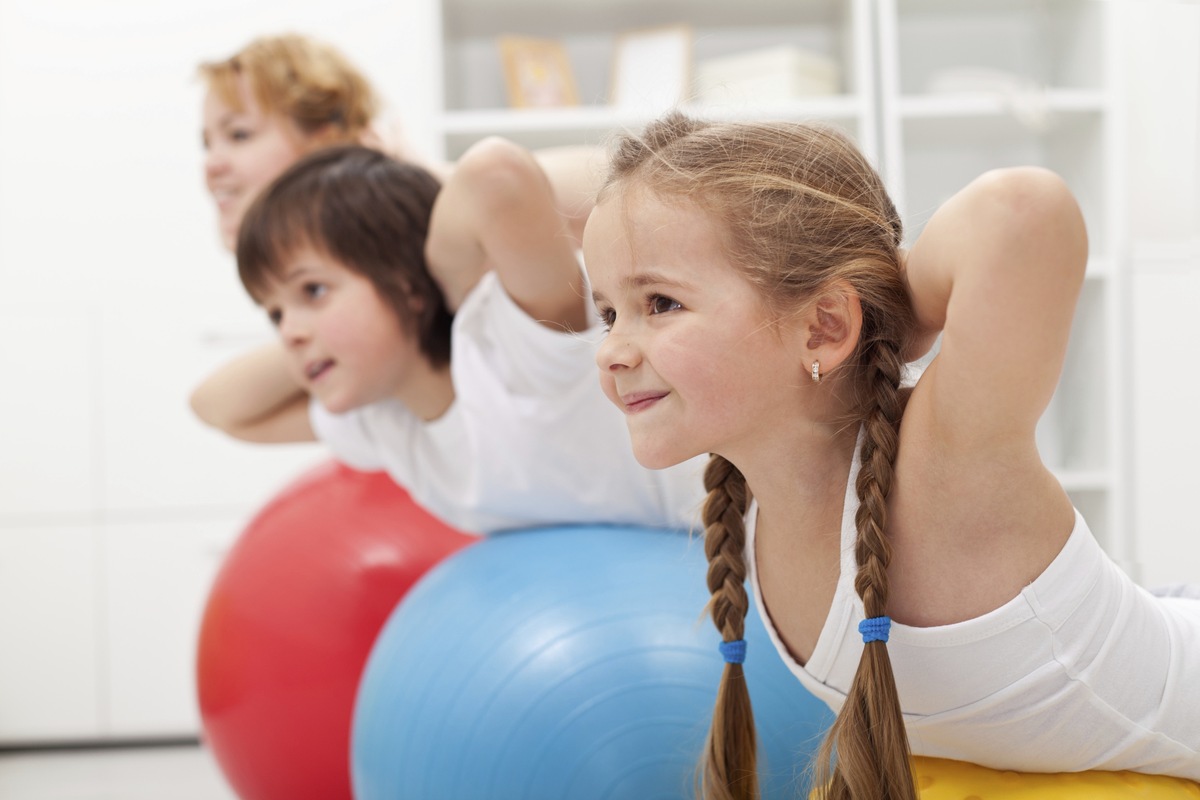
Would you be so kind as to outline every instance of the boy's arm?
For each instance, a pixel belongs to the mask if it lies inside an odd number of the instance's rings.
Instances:
[[[588,217],[595,204],[596,196],[605,177],[607,166],[607,154],[601,147],[581,145],[546,148],[533,151],[534,157],[550,182],[559,212],[566,222],[575,248],[581,248],[583,231]]]
[[[202,421],[236,438],[256,443],[275,443],[316,441],[308,416],[309,396],[290,374],[282,344],[274,342],[245,353],[222,366],[203,381],[193,392],[190,398],[191,409]]]
[[[560,213],[553,189],[533,155],[517,145],[499,138],[489,138],[473,146],[460,160],[435,202],[426,249],[430,270],[442,288],[450,308],[455,311],[483,273],[494,268],[507,293],[531,317],[551,327],[581,330],[587,328],[587,308],[583,295],[582,276],[568,222]]]
[[[588,145],[564,145],[533,150],[532,154],[549,180],[560,215],[565,219],[576,248],[581,247],[583,229],[607,170],[607,156],[604,148]],[[389,124],[378,123],[365,130],[359,143],[379,149],[399,160],[417,164],[428,170],[444,184],[448,181],[454,169],[454,164],[424,158],[411,145],[398,121],[394,120]]]

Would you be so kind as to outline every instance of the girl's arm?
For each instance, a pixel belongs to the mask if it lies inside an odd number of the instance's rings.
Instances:
[[[921,380],[943,445],[971,448],[1017,441],[1032,443],[1036,424],[1054,392],[1063,365],[1070,328],[1087,263],[1087,237],[1082,217],[1073,195],[1059,177],[1044,169],[1027,167],[992,171],[980,177],[944,204],[934,215],[906,258],[906,275],[921,331],[943,331],[940,352]]]
[[[192,393],[190,403],[195,414],[204,422],[236,438],[256,443],[274,443],[316,441],[308,416],[308,395],[289,373],[282,343],[275,342],[250,351],[225,364],[203,381]]]
[[[450,308],[455,311],[483,273],[493,268],[510,296],[531,317],[553,327],[583,330],[588,322],[580,269],[567,220],[559,213],[555,193],[540,166],[528,151],[503,139],[489,138],[473,146],[459,161],[434,205],[426,251],[430,270],[441,285]]]

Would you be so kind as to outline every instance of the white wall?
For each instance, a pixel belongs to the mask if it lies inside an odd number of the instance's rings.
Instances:
[[[193,693],[194,638],[205,595],[224,549],[271,492],[326,453],[318,445],[272,448],[241,445],[198,424],[186,406],[188,392],[206,372],[234,353],[272,335],[262,315],[243,295],[231,257],[219,245],[212,206],[202,187],[199,61],[226,56],[258,34],[294,30],[312,33],[341,47],[377,83],[387,99],[428,101],[424,87],[401,96],[415,81],[412,64],[429,60],[405,38],[406,3],[393,0],[169,0],[0,0],[0,601],[0,744],[197,732]]]
[[[1200,351],[1200,146],[1200,3],[1146,0],[1127,7],[1129,106],[1129,209],[1133,251],[1132,274],[1132,330],[1134,334],[1126,379],[1132,383],[1135,526],[1142,581],[1148,585],[1200,580],[1200,518],[1194,506],[1200,479],[1200,371],[1196,366]]]

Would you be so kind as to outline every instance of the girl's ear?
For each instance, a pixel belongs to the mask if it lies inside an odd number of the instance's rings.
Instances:
[[[820,362],[822,371],[828,371],[840,365],[855,351],[862,329],[862,315],[861,304],[857,293],[847,282],[839,282],[821,295],[810,312],[807,320],[808,332],[807,347],[811,352],[811,358]]]

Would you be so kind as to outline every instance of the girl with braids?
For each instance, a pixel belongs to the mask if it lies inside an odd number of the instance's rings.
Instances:
[[[537,525],[602,522],[688,528],[702,501],[701,464],[684,465],[668,472],[649,471],[636,464],[619,415],[595,389],[593,348],[579,332],[596,327],[577,255],[545,174],[532,154],[507,140],[485,139],[466,152],[444,185],[425,169],[362,146],[326,147],[293,164],[254,201],[240,225],[236,258],[244,287],[276,326],[279,341],[220,366],[191,396],[199,418],[235,437],[254,442],[323,441],[339,460],[361,470],[385,470],[425,508],[460,530],[477,533]]]
[[[905,255],[900,222],[877,174],[844,135],[821,127],[795,124],[707,124],[672,115],[617,143],[606,184],[585,230],[584,249],[595,302],[609,330],[597,357],[603,391],[623,411],[639,463],[658,469],[708,452],[704,513],[712,614],[727,662],[700,779],[707,799],[757,796],[754,725],[741,665],[746,655],[741,630],[750,601],[757,602],[779,653],[800,682],[840,713],[815,764],[819,791],[832,798],[915,798],[909,752],[1022,771],[1131,770],[1200,779],[1200,599],[1154,597],[1133,584],[1104,554],[1035,448],[1035,426],[1056,385],[1087,260],[1086,232],[1075,201],[1058,176],[1038,168],[987,172],[945,203]],[[941,348],[912,387],[907,389],[905,362],[928,351],[940,332]]]

